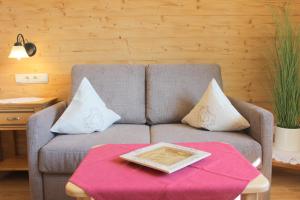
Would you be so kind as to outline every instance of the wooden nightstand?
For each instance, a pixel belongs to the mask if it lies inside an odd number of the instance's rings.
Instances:
[[[49,106],[57,102],[57,98],[44,98],[39,101],[30,102],[26,103],[14,103],[0,104],[0,166],[0,171],[19,171],[28,170],[28,167],[26,154],[20,155],[17,150],[16,137],[16,132],[26,134],[27,125],[28,119],[32,114]],[[22,151],[26,152],[26,148]],[[23,143],[27,143],[24,140]]]

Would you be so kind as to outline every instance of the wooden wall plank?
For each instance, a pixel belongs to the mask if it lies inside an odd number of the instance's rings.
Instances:
[[[272,16],[272,9],[281,7],[286,4],[287,0],[264,0],[256,1],[234,0],[230,1],[218,0],[103,0],[96,1],[90,0],[30,0],[20,0],[16,1],[0,0],[0,22],[3,27],[0,31],[0,98],[6,98],[24,96],[57,96],[61,99],[67,99],[70,87],[70,73],[72,65],[79,63],[140,63],[144,64],[159,63],[217,63],[221,65],[225,91],[228,95],[258,104],[269,109],[271,108],[271,88],[268,76],[268,62],[266,58],[270,53],[274,31]],[[36,43],[38,50],[37,54],[32,58],[19,61],[7,58],[8,54],[18,32],[23,33],[26,38]],[[49,84],[28,85],[15,84],[14,73],[39,73],[44,72],[49,73]],[[300,15],[296,11],[300,9],[300,1],[292,1],[293,21],[300,23]]]
[[[89,16],[110,15],[114,16],[127,15],[133,16],[148,15],[162,15],[166,13],[173,15],[178,15],[185,16],[187,13],[191,15],[223,15],[269,15],[268,11],[273,7],[281,7],[288,1],[276,0],[264,0],[260,1],[256,0],[252,1],[238,0],[229,1],[219,0],[171,0],[105,0],[98,1],[90,0],[83,1],[77,0],[45,0],[47,1],[34,0],[30,1],[26,0],[18,0],[20,4],[7,0],[2,5],[5,9],[5,14],[10,14],[16,17],[22,17],[17,15],[13,15],[13,11],[12,7],[19,9],[22,12],[29,12],[33,14],[37,14],[43,12],[48,16],[60,15],[61,16]],[[300,5],[299,1],[294,1],[293,11],[299,9]],[[88,8],[90,12],[87,12],[86,8]]]

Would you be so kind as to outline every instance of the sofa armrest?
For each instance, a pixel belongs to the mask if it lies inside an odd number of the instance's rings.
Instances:
[[[55,121],[56,121],[66,108],[66,102],[60,102],[56,104],[39,111],[32,115],[29,119],[27,133],[27,140],[29,171],[29,175],[31,190],[32,199],[43,199],[43,187],[42,178],[38,168],[38,153],[41,147],[45,145],[52,139],[55,137],[53,133],[50,132],[50,130]]]
[[[273,114],[269,111],[255,105],[228,97],[233,105],[250,123],[250,127],[246,130],[248,134],[261,144],[262,150],[262,170],[265,176],[270,180],[271,180],[272,157],[273,132],[274,128],[274,121]]]

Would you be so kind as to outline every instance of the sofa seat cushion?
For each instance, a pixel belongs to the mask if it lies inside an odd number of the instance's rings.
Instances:
[[[215,141],[227,143],[231,144],[251,162],[255,161],[257,159],[262,157],[262,152],[261,145],[244,132],[214,132],[197,129],[191,127],[187,125],[181,124],[163,124],[161,125],[157,125],[151,126],[150,133],[151,131],[151,143],[164,142],[176,143],[187,142],[208,142]]]
[[[90,148],[95,145],[112,143],[116,144],[121,143],[138,143],[150,143],[150,133],[149,126],[143,125],[116,124],[109,128],[103,132],[99,133],[84,134],[74,135],[59,135],[52,139],[49,143],[42,147],[39,153],[39,168],[41,172],[52,173],[72,173],[77,167]]]

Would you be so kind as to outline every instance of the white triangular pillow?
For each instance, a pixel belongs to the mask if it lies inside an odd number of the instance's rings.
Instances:
[[[198,128],[204,128],[211,131],[238,131],[250,127],[249,122],[236,110],[220,88],[215,79],[212,79],[207,89],[200,100],[196,105],[182,120],[182,122],[188,124],[193,127]]]
[[[97,131],[103,131],[121,118],[118,114],[107,108],[105,104],[94,89],[90,83],[87,78],[83,78],[78,89],[75,94],[71,102],[60,118],[58,120],[51,129],[52,132],[67,134],[74,134],[91,133]]]

